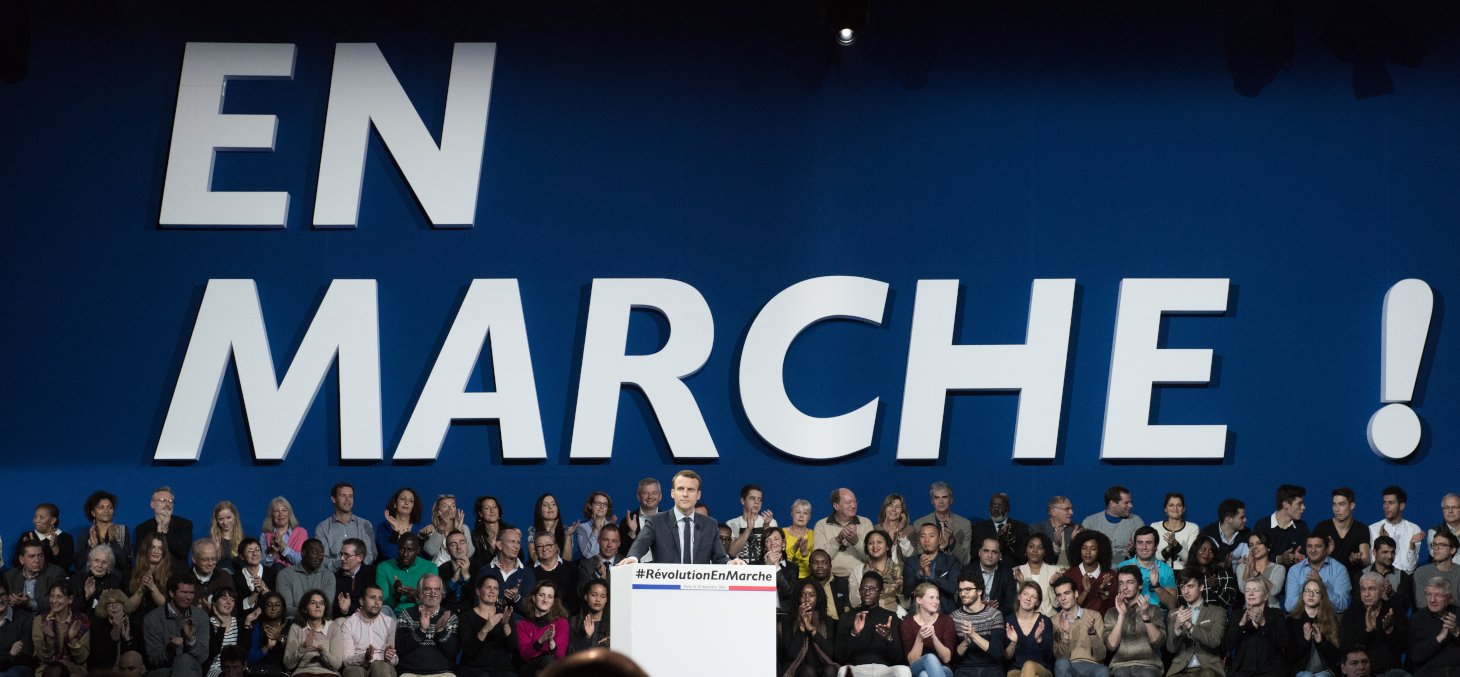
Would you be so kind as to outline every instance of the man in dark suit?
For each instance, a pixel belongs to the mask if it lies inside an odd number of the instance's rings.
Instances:
[[[1016,608],[1016,586],[1011,567],[1002,562],[1002,553],[999,542],[993,538],[987,538],[978,544],[978,565],[969,568],[979,572],[984,577],[987,604],[1002,613],[1012,613]]]
[[[683,469],[673,477],[671,492],[675,505],[673,510],[658,513],[645,520],[627,556],[616,565],[633,564],[647,553],[652,553],[654,563],[667,564],[681,563],[686,564],[745,564],[742,560],[729,558],[718,536],[718,524],[713,518],[695,513],[695,506],[701,495],[701,480],[697,473]]]
[[[601,527],[598,538],[599,551],[597,555],[590,557],[583,557],[575,562],[578,570],[577,581],[577,597],[581,599],[589,583],[596,580],[610,581],[611,570],[619,559],[618,548],[620,540],[620,530],[615,524],[609,523]]]
[[[618,553],[619,558],[628,557],[628,552],[638,534],[642,524],[649,517],[660,512],[659,505],[662,499],[662,494],[659,480],[652,478],[645,478],[639,482],[636,493],[640,506],[637,510],[628,511],[618,525],[620,537],[620,543]]]
[[[940,550],[940,531],[937,525],[932,523],[924,523],[919,529],[919,544],[920,552],[904,561],[903,584],[903,594],[910,597],[918,585],[924,582],[932,583],[940,592],[940,604],[939,613],[950,614],[955,607],[957,596],[957,581],[962,568],[953,553]]]
[[[165,536],[170,554],[179,569],[186,568],[193,543],[194,524],[189,520],[173,514],[174,504],[174,494],[169,487],[164,486],[157,489],[152,493],[151,506],[154,512],[154,517],[137,526],[133,533],[134,548],[140,548],[146,535],[156,532],[161,533]],[[135,561],[144,561],[145,553],[134,552]]]
[[[1009,517],[1010,503],[1007,494],[997,493],[990,500],[990,518],[971,525],[971,544],[980,544],[986,539],[992,538],[999,541],[1004,561],[1013,566],[1026,562],[1025,549],[1031,529],[1027,524]]]

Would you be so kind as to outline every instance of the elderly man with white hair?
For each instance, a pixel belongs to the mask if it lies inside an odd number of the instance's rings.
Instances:
[[[1453,586],[1446,578],[1436,577],[1426,583],[1424,598],[1424,607],[1416,611],[1411,618],[1409,658],[1415,668],[1415,677],[1460,677],[1460,626],[1456,626],[1460,611],[1453,603]]]
[[[1356,600],[1341,616],[1341,634],[1345,645],[1363,645],[1366,649],[1372,673],[1375,677],[1405,677],[1409,674],[1402,670],[1400,657],[1407,651],[1409,639],[1409,625],[1404,610],[1396,607],[1393,601],[1384,599],[1383,592],[1386,581],[1384,575],[1367,570],[1359,579]]]
[[[421,677],[451,677],[461,646],[458,630],[459,618],[442,605],[444,590],[442,579],[436,574],[422,574],[417,584],[418,604],[400,612],[396,631],[397,673],[403,677],[414,675]]]

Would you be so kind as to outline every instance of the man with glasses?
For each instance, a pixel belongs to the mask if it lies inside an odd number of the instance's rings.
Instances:
[[[537,557],[537,563],[533,569],[534,579],[538,581],[546,579],[553,581],[562,598],[559,600],[570,613],[576,613],[578,605],[577,595],[568,594],[568,591],[577,590],[577,572],[575,567],[567,565],[561,558],[558,546],[551,533],[537,533],[535,537],[534,547]]]
[[[1067,569],[1080,559],[1077,553],[1072,561],[1067,550],[1071,541],[1083,528],[1073,523],[1074,513],[1071,500],[1064,496],[1054,496],[1047,504],[1048,519],[1030,526],[1030,533],[1042,533],[1051,540],[1053,552],[1061,569]]]
[[[210,609],[214,594],[223,587],[233,587],[233,581],[230,575],[217,569],[220,559],[217,545],[208,537],[195,542],[192,547],[193,565],[186,576],[194,585],[195,595],[194,604],[206,612]]]
[[[173,514],[175,497],[170,487],[165,486],[155,489],[151,496],[151,507],[154,513],[154,517],[137,526],[133,533],[133,543],[135,548],[140,548],[147,535],[155,532],[165,535],[168,548],[173,560],[181,565],[187,562],[190,549],[193,545],[193,524],[190,520]],[[134,557],[140,562],[145,553],[135,552]]]
[[[911,668],[899,664],[904,662],[896,615],[879,605],[884,583],[880,574],[874,571],[866,571],[860,582],[859,593],[861,605],[850,610],[848,614],[837,626],[835,638],[834,659],[849,669],[841,674],[853,677],[911,677]]]
[[[452,676],[461,645],[458,629],[458,616],[442,606],[443,588],[441,579],[436,574],[425,574],[419,578],[419,604],[403,610],[398,620],[396,643],[398,655],[397,672],[403,677],[407,675],[429,676],[438,675]]]
[[[300,563],[281,571],[277,578],[277,590],[284,598],[288,617],[295,617],[298,612],[298,605],[305,593],[315,589],[323,593],[326,600],[335,600],[335,580],[333,572],[323,567],[325,553],[323,544],[318,539],[309,539],[303,544]]]
[[[1441,529],[1447,530],[1453,535],[1460,537],[1460,495],[1449,493],[1443,497],[1441,506],[1443,519],[1442,523],[1428,530],[1427,535],[1433,559],[1433,547],[1435,535]],[[1460,551],[1452,555],[1451,560],[1460,565]]]
[[[1457,625],[1460,609],[1454,605],[1452,595],[1453,589],[1449,580],[1437,577],[1427,582],[1424,594],[1425,608],[1416,611],[1411,619],[1409,660],[1415,669],[1415,677],[1460,677],[1460,629]]]
[[[380,563],[377,567],[376,584],[384,593],[384,604],[395,611],[398,618],[401,612],[418,604],[418,582],[426,575],[438,576],[439,572],[435,564],[419,556],[421,549],[421,539],[415,533],[406,533],[398,538],[397,557]]]
[[[352,614],[359,609],[365,588],[375,583],[375,569],[364,564],[366,549],[365,543],[358,539],[346,539],[341,549],[341,566],[335,573],[336,606],[335,617],[343,617]]]

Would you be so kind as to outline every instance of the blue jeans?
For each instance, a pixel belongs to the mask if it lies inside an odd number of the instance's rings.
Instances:
[[[1296,674],[1295,677],[1333,677],[1332,673],[1325,670],[1317,673],[1314,673],[1306,671],[1301,671]]]
[[[1054,664],[1054,677],[1109,677],[1109,669],[1101,664],[1087,661],[1073,662],[1066,658],[1057,658]]]
[[[0,671],[0,677],[34,677],[34,671],[32,668],[25,666],[16,666],[4,671]]]
[[[952,670],[942,665],[935,654],[930,653],[926,653],[909,666],[914,677],[952,677]]]

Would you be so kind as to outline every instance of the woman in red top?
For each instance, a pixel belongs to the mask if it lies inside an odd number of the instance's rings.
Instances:
[[[918,585],[913,592],[913,603],[916,611],[904,619],[900,627],[902,643],[907,652],[907,660],[914,677],[951,677],[953,673],[948,665],[952,657],[952,647],[956,646],[957,638],[951,617],[938,612],[940,605],[940,591],[931,583],[925,582]]]
[[[1108,610],[1113,607],[1117,591],[1117,579],[1111,563],[1112,549],[1109,539],[1105,535],[1092,531],[1079,531],[1071,541],[1070,552],[1080,561],[1065,574],[1076,583],[1077,604],[1102,616]]]
[[[525,664],[520,673],[525,677],[536,676],[553,662],[565,656],[569,642],[569,627],[566,611],[559,598],[557,586],[550,580],[539,580],[533,588],[529,597],[526,611],[527,619],[517,623],[516,628],[519,653]]]

